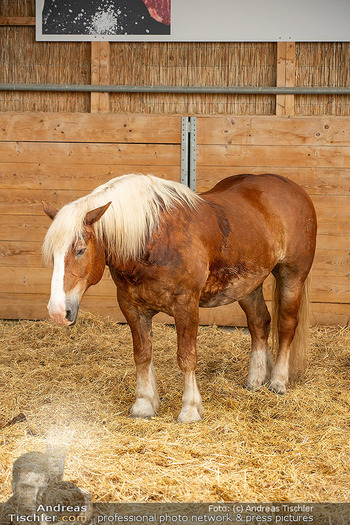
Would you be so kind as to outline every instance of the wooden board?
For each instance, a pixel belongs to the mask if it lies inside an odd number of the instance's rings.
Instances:
[[[212,144],[261,145],[268,146],[272,145],[293,146],[307,145],[338,146],[348,146],[350,142],[350,117],[295,117],[291,118],[260,116],[199,116],[197,120],[197,144]]]
[[[277,42],[277,87],[291,87],[295,85],[295,42],[281,42]],[[276,115],[294,115],[294,95],[289,94],[285,95],[276,95]]]
[[[0,142],[0,157],[3,163],[40,163],[78,165],[82,166],[91,165],[121,164],[126,166],[130,160],[133,165],[141,166],[163,165],[172,165],[180,163],[180,145],[156,144],[121,144],[99,143],[67,143],[5,142]]]
[[[7,189],[1,191],[0,200],[1,213],[4,215],[6,214],[19,215],[42,215],[42,201],[48,201],[54,205],[60,207],[64,204],[77,199],[85,194],[85,192],[62,190],[11,190]],[[22,219],[18,218],[18,222]]]
[[[0,26],[35,26],[36,22],[36,18],[34,17],[0,17]]]
[[[197,162],[198,166],[234,167],[238,166],[247,169],[251,167],[257,167],[261,168],[267,166],[274,168],[282,167],[309,168],[322,167],[327,168],[350,168],[350,146],[314,146],[308,145],[304,146],[284,145],[257,146],[245,145],[198,145],[197,150]]]
[[[87,192],[115,177],[130,173],[138,173],[151,174],[169,180],[174,180],[180,183],[180,165],[170,165],[165,166],[151,165],[117,164],[85,165],[49,164],[45,162],[41,163],[0,163],[0,189],[24,189],[39,190],[43,189],[64,190],[83,190]]]
[[[33,113],[10,113],[0,113],[0,141],[33,142],[49,142],[98,143],[102,142],[119,143],[143,143],[168,144],[181,143],[181,116],[116,114],[60,113],[45,113],[41,112]]]
[[[42,243],[50,223],[50,220],[43,212],[39,215],[0,215],[0,221],[1,243],[6,241],[13,242],[17,242],[38,241]]]
[[[110,85],[110,46],[109,42],[103,41],[96,42],[91,42],[91,85]],[[90,109],[92,113],[100,112],[105,113],[110,111],[110,98],[108,92],[91,92],[91,104]]]
[[[10,267],[12,268],[19,267],[28,270],[32,268],[40,268],[43,264],[41,253],[42,242],[32,241],[6,241],[2,240],[0,246],[0,267],[5,269],[2,271],[5,272],[4,277],[6,280],[7,272],[6,268]]]

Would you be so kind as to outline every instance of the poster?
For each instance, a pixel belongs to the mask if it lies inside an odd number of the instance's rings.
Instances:
[[[306,2],[299,0],[247,0],[243,2],[236,0],[143,0],[92,0],[88,2],[81,0],[36,0],[37,40],[49,40],[90,41],[97,40],[120,41],[208,41],[216,42],[273,41],[349,41],[350,3],[346,0],[316,0]]]

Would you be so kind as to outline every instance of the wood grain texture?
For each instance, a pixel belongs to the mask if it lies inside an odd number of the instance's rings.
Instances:
[[[110,42],[100,41],[98,42],[91,42],[91,85],[109,85],[110,81]],[[91,113],[107,113],[110,109],[110,97],[108,92],[91,92]]]
[[[134,143],[181,143],[181,117],[168,115],[99,114],[69,113],[47,113],[43,112],[15,113],[0,113],[0,141],[33,142],[80,142],[85,143],[89,142]]]
[[[41,163],[20,163],[13,162],[0,164],[0,189],[25,189],[40,190],[44,189],[57,190],[77,190],[89,192],[100,185],[115,177],[130,173],[138,173],[151,174],[169,180],[174,180],[180,183],[180,169],[179,165],[168,166],[146,165],[120,164],[82,165],[53,164]]]
[[[325,116],[312,118],[299,116],[291,118],[264,116],[201,116],[197,117],[197,138],[198,144],[217,144],[260,145],[268,146],[273,145],[321,145],[348,146],[350,142],[350,117],[342,117]]]
[[[280,87],[293,87],[295,84],[295,42],[277,42],[277,86]],[[287,94],[285,95],[276,95],[276,115],[294,115],[294,95]]]
[[[233,145],[216,144],[218,145],[198,145],[197,150],[197,162],[198,166],[204,165],[209,166],[226,166],[241,167],[247,169],[251,167],[263,167],[268,166],[273,168],[284,167],[295,167],[300,168],[307,167],[311,168],[320,167],[337,169],[340,168],[350,168],[350,146],[317,146],[307,145],[303,146],[287,145],[276,145],[272,144],[269,146]]]
[[[164,144],[127,144],[95,143],[68,143],[4,142],[0,142],[0,157],[3,163],[39,163],[43,162],[54,164],[83,165],[119,164],[126,165],[130,162],[141,167],[145,165],[149,166],[154,165],[173,165],[180,164],[180,145]]]
[[[46,163],[53,164],[86,165],[116,164],[125,165],[131,164],[139,166],[166,165],[180,165],[180,144],[122,144],[100,143],[40,143],[18,142],[1,142],[0,147],[0,155],[3,163]],[[280,167],[311,168],[328,168],[339,169],[350,168],[350,146],[288,146],[272,145],[268,147],[264,146],[234,145],[197,145],[197,157],[198,169],[202,166],[229,167],[240,167],[246,169],[253,167],[263,168],[268,167],[276,169]]]
[[[6,215],[0,214],[0,221],[1,243],[6,242],[43,242],[45,235],[50,224],[50,220],[43,212],[39,215]]]
[[[2,271],[5,272],[4,278],[6,279],[7,273],[6,268],[10,267],[12,268],[19,267],[28,271],[29,271],[33,268],[41,268],[43,264],[41,253],[41,249],[42,243],[37,241],[6,241],[2,240],[0,246],[0,267],[6,269]]]
[[[32,112],[24,113],[2,112],[0,116],[0,141],[19,141],[96,142],[181,143],[181,117],[172,115],[114,114],[58,113]],[[350,117],[319,116],[314,118],[300,116],[291,118],[264,116],[201,116],[197,117],[197,144],[288,145],[350,145]]]
[[[0,26],[35,26],[36,22],[36,18],[34,17],[0,17]]]

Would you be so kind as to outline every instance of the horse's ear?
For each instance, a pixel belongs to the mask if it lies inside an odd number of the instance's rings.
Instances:
[[[84,224],[88,226],[90,226],[99,220],[106,211],[110,205],[112,203],[110,202],[105,205],[90,211],[86,215],[84,220]]]
[[[57,214],[58,212],[58,210],[49,204],[43,201],[42,202],[44,211],[48,217],[53,220]]]

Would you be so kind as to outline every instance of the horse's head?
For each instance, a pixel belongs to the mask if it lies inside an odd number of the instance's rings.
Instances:
[[[106,262],[103,242],[96,239],[93,225],[100,219],[110,205],[110,203],[88,212],[85,216],[82,229],[66,249],[52,249],[53,262],[54,266],[51,284],[51,294],[48,309],[50,317],[58,324],[65,326],[74,325],[77,318],[80,300],[85,292],[90,286],[98,283],[102,277]],[[43,202],[44,211],[53,221],[59,211],[48,204]]]

